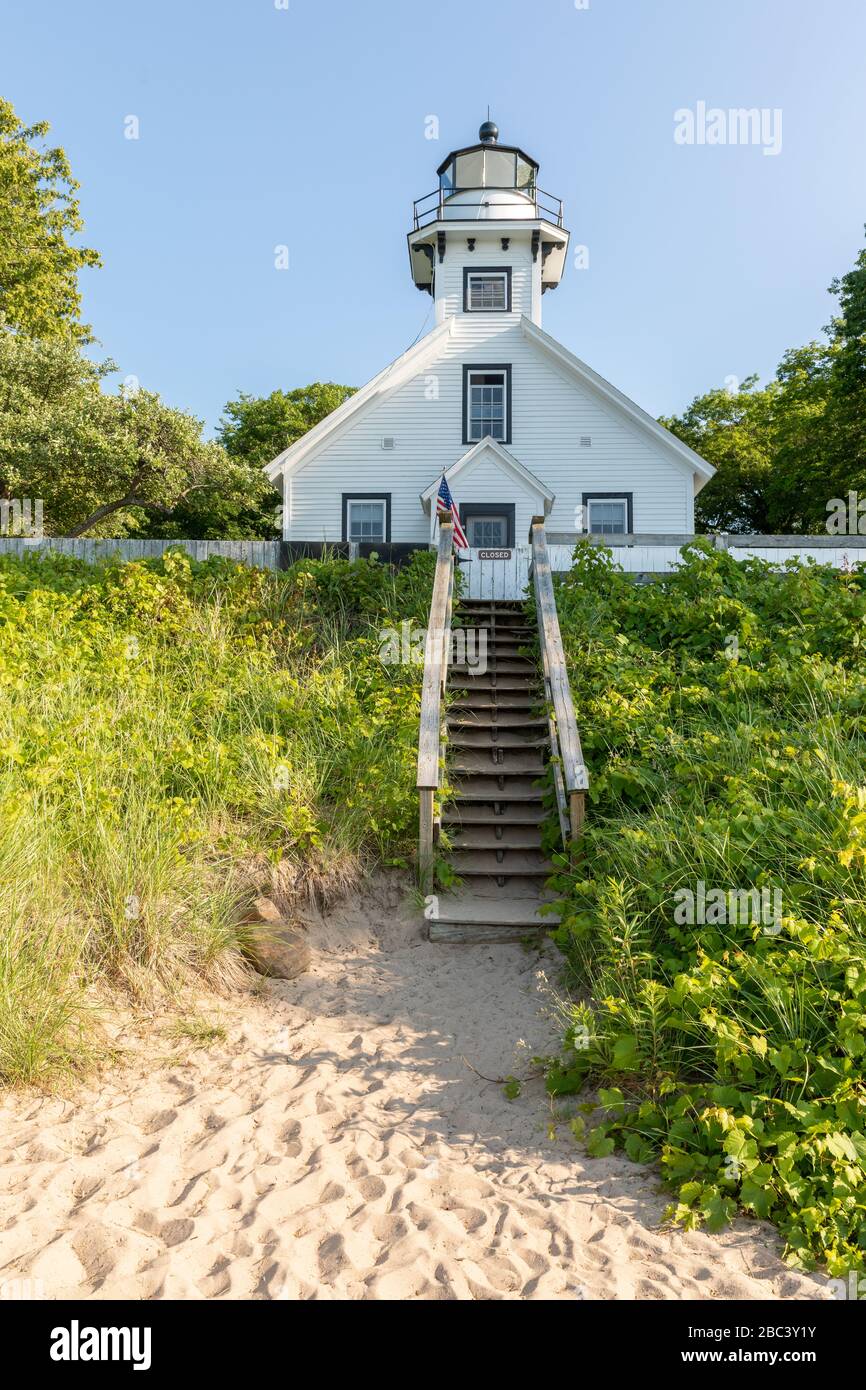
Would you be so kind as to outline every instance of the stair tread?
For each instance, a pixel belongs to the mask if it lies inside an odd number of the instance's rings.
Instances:
[[[468,698],[456,699],[449,703],[449,710],[466,711],[466,712],[499,710],[515,714],[522,710],[528,710],[537,707],[538,699],[528,693],[524,696],[516,692],[507,692],[495,701],[491,697],[492,692],[480,690],[475,692]]]
[[[470,848],[453,850],[450,859],[451,865],[458,876],[473,875],[484,875],[494,877],[518,875],[525,877],[548,877],[556,872],[555,868],[539,849],[509,849],[500,847],[500,850]]]
[[[505,709],[495,719],[491,710],[497,707],[484,707],[478,711],[468,710],[461,710],[455,715],[449,711],[448,722],[449,727],[484,730],[485,729],[515,729],[546,728],[548,723],[547,717],[543,715],[530,715],[518,710]]]
[[[466,800],[503,803],[518,801],[538,802],[541,794],[535,778],[523,775],[503,778],[504,786],[500,787],[495,775],[471,775],[453,783],[454,796],[462,801]]]
[[[504,749],[505,760],[494,764],[488,751],[461,750],[456,752],[449,762],[450,770],[459,776],[467,773],[488,774],[494,777],[523,774],[541,776],[544,770],[544,765],[540,751],[534,753],[524,753],[517,749]]]
[[[527,644],[510,644],[506,646],[494,643],[488,643],[487,658],[488,666],[504,661],[530,661],[534,663],[534,658],[526,653],[525,648]]]
[[[542,916],[540,911],[546,900],[536,895],[524,899],[502,896],[501,900],[495,896],[485,896],[475,891],[444,895],[440,899],[437,920],[443,923],[516,926],[544,926],[550,929],[558,924],[560,918],[554,913],[548,913]]]
[[[530,738],[520,729],[501,729],[497,726],[479,729],[461,727],[452,729],[449,725],[449,746],[453,749],[471,749],[485,751],[496,749],[505,749],[509,751],[537,749],[549,746],[549,737],[543,733]],[[493,730],[497,736],[493,738]]]
[[[498,613],[491,610],[475,609],[459,609],[454,616],[456,621],[461,621],[469,618],[481,620],[493,626],[500,626],[504,629],[514,627],[523,628],[529,630],[536,630],[537,625],[527,622],[525,615],[515,611],[510,611],[506,613]]]
[[[540,799],[536,802],[520,802],[510,805],[499,814],[492,809],[492,804],[459,802],[451,803],[442,811],[442,823],[458,831],[463,826],[539,825],[549,817]]]
[[[460,676],[475,675],[478,679],[490,674],[503,675],[525,675],[529,677],[536,675],[535,664],[529,658],[509,657],[502,660],[488,661],[484,672],[479,669],[480,662],[470,665],[463,663],[454,664],[450,669],[455,677]]]
[[[452,691],[464,691],[468,694],[475,694],[479,692],[489,692],[494,690],[504,693],[528,694],[539,688],[540,683],[532,672],[532,677],[520,678],[512,674],[498,675],[495,684],[489,675],[472,677],[464,675],[458,676],[451,686]]]
[[[507,826],[465,826],[454,830],[451,838],[452,850],[467,851],[473,850],[494,851],[505,848],[510,851],[541,850],[541,832],[539,827],[513,825]],[[501,832],[501,839],[497,835],[497,831]]]

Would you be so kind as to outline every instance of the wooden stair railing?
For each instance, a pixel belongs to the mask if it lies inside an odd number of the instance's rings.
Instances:
[[[443,736],[442,711],[444,693],[447,685],[454,583],[453,523],[443,518],[440,523],[437,559],[426,641],[420,717],[417,776],[417,786],[419,793],[419,865],[422,875],[428,874],[432,865],[437,828],[435,800],[440,783]]]
[[[553,772],[563,843],[576,842],[582,833],[586,794],[589,784],[576,722],[557,612],[543,517],[534,517],[530,526],[531,572],[535,594],[545,691],[548,706]]]

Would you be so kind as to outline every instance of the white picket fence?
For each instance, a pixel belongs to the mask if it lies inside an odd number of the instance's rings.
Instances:
[[[717,549],[729,552],[737,559],[757,558],[780,566],[787,560],[812,561],[839,569],[866,562],[866,535],[829,536],[825,535],[722,535],[698,538],[692,535],[637,535],[593,537],[594,541],[611,549],[617,564],[628,573],[665,573],[679,566],[681,547],[697,539],[711,540]],[[575,539],[554,536],[548,545],[554,570],[569,570]]]
[[[614,557],[617,564],[628,573],[658,573],[667,572],[675,568],[680,562],[679,545],[654,545],[645,543],[632,546],[617,546],[614,550]],[[552,571],[568,571],[571,567],[574,544],[549,544],[548,549]]]
[[[773,536],[739,535],[712,537],[714,545],[739,559],[758,558],[779,566],[789,559],[814,562],[842,569],[866,563],[866,536]],[[460,566],[467,595],[472,599],[519,599],[525,597],[529,588],[530,546],[516,546],[505,559],[481,558],[486,553],[473,550],[461,552]],[[653,574],[669,572],[679,566],[681,548],[697,537],[690,535],[627,535],[590,538],[598,544],[611,548],[616,562],[626,573]],[[547,540],[552,571],[564,572],[571,568],[575,538],[554,535]]]

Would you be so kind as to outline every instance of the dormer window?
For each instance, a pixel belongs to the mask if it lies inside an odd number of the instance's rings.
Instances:
[[[464,312],[511,312],[511,267],[495,268],[484,267],[472,268],[465,267],[464,272]]]
[[[463,418],[463,442],[469,444],[479,442],[487,436],[506,444],[511,442],[511,366],[503,364],[464,365]]]

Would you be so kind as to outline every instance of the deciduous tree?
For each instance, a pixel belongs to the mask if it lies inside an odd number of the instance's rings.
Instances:
[[[77,278],[81,268],[100,264],[97,252],[75,245],[71,239],[83,228],[76,194],[79,185],[71,176],[69,162],[62,148],[43,145],[51,127],[45,122],[24,126],[10,103],[0,97],[0,311],[7,323],[41,339],[69,335],[86,342],[90,330],[79,322],[81,299]]]

